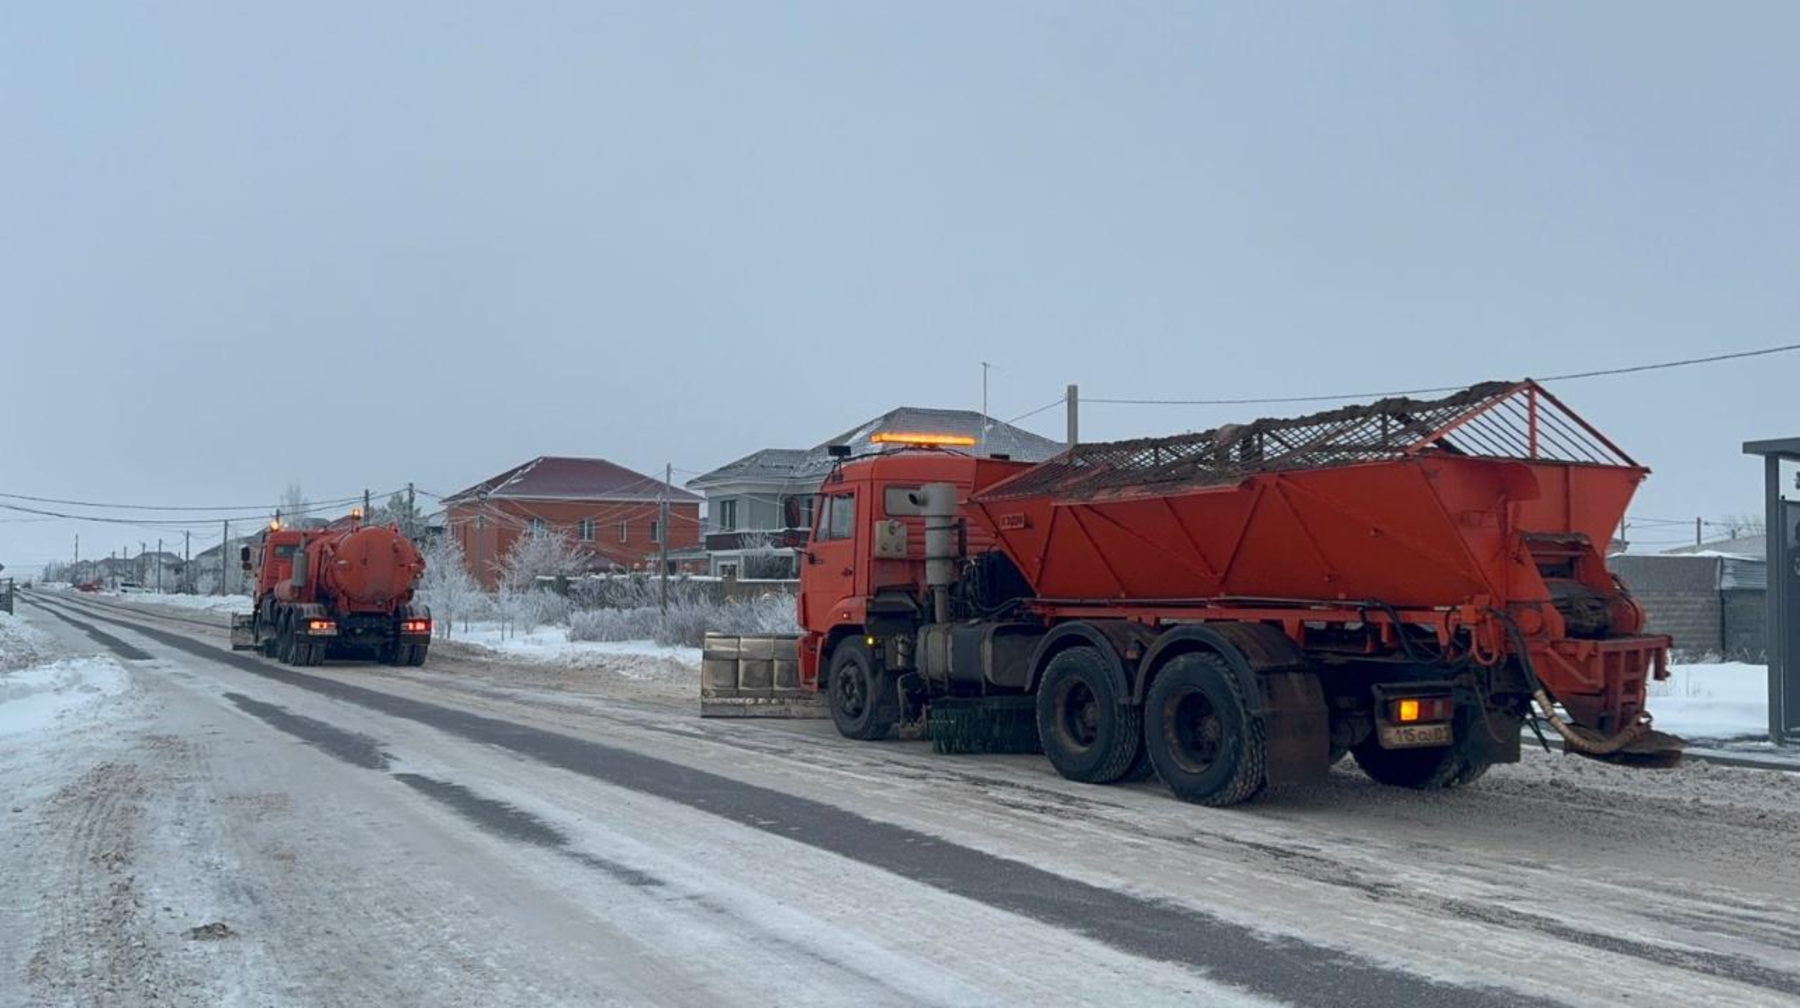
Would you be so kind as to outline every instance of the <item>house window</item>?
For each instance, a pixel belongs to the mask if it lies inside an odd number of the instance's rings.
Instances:
[[[538,518],[531,518],[529,527],[532,534],[537,535],[544,534],[547,530],[547,524],[544,519]]]
[[[660,520],[652,520],[650,528],[651,535],[650,542],[659,544],[662,542],[662,532]]]
[[[580,520],[578,525],[579,533],[579,538],[583,541],[592,541],[594,537],[594,521],[590,518],[585,518]]]
[[[620,521],[618,525],[619,542],[623,543],[628,542],[629,536],[629,526],[627,521]]]
[[[724,499],[719,502],[718,511],[717,527],[719,531],[734,531],[737,527],[737,499]]]

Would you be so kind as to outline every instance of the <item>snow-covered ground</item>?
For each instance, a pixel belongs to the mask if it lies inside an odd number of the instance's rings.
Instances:
[[[78,713],[106,699],[127,692],[130,682],[128,674],[111,656],[57,657],[59,651],[47,635],[17,616],[0,612],[0,739],[17,742],[21,736],[55,730],[69,725]]]
[[[1671,666],[1671,679],[1651,683],[1649,705],[1657,728],[1690,739],[1729,739],[1747,736],[1766,736],[1768,729],[1767,669],[1764,665],[1734,662],[1681,664]]]
[[[659,645],[650,641],[571,641],[568,637],[568,627],[560,625],[542,625],[529,632],[497,622],[474,622],[466,626],[458,621],[448,639],[455,643],[475,646],[512,657],[544,663],[579,665],[599,656],[636,656],[665,659],[698,669],[701,659],[701,650],[697,648]]]

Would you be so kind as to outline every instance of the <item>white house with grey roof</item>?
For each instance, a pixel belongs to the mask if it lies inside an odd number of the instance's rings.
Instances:
[[[870,440],[877,433],[947,433],[974,437],[979,453],[1005,456],[1024,461],[1041,461],[1063,452],[1064,444],[969,410],[899,407],[807,449],[765,448],[688,481],[686,487],[705,494],[707,515],[704,544],[709,556],[709,573],[745,576],[777,576],[783,568],[792,577],[796,569],[793,549],[773,545],[770,539],[787,530],[787,501],[796,501],[802,526],[810,523],[810,502],[834,464],[827,450],[834,445],[848,445],[852,457],[876,453],[881,448]]]

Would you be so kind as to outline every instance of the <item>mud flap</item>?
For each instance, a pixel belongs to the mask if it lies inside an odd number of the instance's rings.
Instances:
[[[1330,739],[1329,716],[1322,688],[1315,674],[1305,670],[1263,671],[1259,676],[1266,743],[1266,780],[1271,787],[1323,779],[1330,769]]]
[[[702,717],[828,718],[830,714],[824,694],[804,688],[798,679],[797,635],[740,636],[708,633],[705,638],[702,659],[700,711]]]

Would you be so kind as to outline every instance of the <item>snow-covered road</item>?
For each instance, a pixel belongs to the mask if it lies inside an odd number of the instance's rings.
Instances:
[[[704,722],[657,696],[564,690],[446,653],[418,672],[350,664],[301,671],[226,650],[219,631],[55,596],[20,607],[43,636],[33,661],[105,664],[79,699],[0,741],[0,1004],[1158,1004],[1790,1004],[1800,986],[1800,781],[1793,775],[1699,765],[1653,775],[1538,754],[1462,793],[1425,795],[1381,789],[1346,771],[1325,784],[1228,811],[1181,806],[1152,785],[1099,788],[1064,782],[1038,757],[935,757],[919,743],[851,744],[820,723]]]

